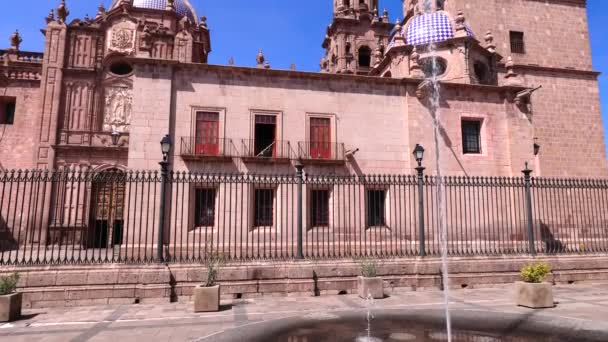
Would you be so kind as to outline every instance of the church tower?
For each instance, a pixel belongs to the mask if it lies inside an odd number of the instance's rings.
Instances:
[[[321,61],[321,71],[331,73],[368,74],[374,62],[374,52],[379,49],[383,52],[388,43],[391,31],[394,25],[390,23],[388,13],[385,9],[380,13],[378,7],[378,0],[334,0],[333,20],[327,29],[327,33],[322,45],[326,52]]]

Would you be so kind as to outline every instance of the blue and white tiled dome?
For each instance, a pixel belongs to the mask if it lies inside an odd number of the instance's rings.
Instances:
[[[440,42],[453,38],[455,33],[452,20],[446,12],[440,11],[416,16],[404,27],[400,33],[405,39],[406,44],[411,45],[422,45]],[[465,28],[468,36],[474,37],[472,30],[465,23]],[[394,45],[392,41],[390,45]]]
[[[195,11],[193,7],[188,0],[174,0],[176,11],[179,15],[186,16],[196,23],[197,21],[197,16]],[[161,10],[165,10],[167,2],[167,0],[133,0],[133,6],[139,8],[144,8]],[[121,0],[115,0],[111,8],[117,7]]]

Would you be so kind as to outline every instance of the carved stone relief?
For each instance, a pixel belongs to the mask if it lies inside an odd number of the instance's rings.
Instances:
[[[132,23],[128,22],[124,22],[118,24],[111,28],[109,33],[108,46],[108,50],[124,54],[133,54],[135,50],[135,41],[136,43],[135,34],[136,32],[135,27]]]
[[[119,87],[115,86],[106,88],[105,99],[103,130],[109,132],[117,131],[121,133],[128,132],[131,121],[132,103],[132,90],[126,87]]]

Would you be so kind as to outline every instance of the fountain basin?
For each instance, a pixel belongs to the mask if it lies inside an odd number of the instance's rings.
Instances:
[[[423,310],[418,309],[406,312],[402,309],[397,310],[385,309],[374,310],[371,333],[367,333],[367,314],[366,310],[312,314],[250,324],[207,337],[198,341],[229,342],[227,341],[270,342],[309,341],[322,342],[354,342],[383,341],[387,342],[410,341],[447,341],[445,310],[432,308]],[[599,327],[591,321],[571,319],[567,317],[535,314],[530,309],[519,312],[504,312],[485,310],[476,310],[454,309],[452,313],[452,341],[532,341],[536,342],[551,341],[608,341],[608,327]]]

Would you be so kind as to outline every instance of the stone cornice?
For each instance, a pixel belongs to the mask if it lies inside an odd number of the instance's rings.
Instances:
[[[337,74],[313,72],[273,69],[264,69],[248,67],[232,66],[192,63],[181,63],[176,61],[172,61],[133,57],[128,59],[136,64],[173,66],[178,68],[217,72],[217,73],[234,74],[253,76],[285,78],[293,78],[324,81],[345,81],[355,83],[401,86],[408,85],[418,86],[424,80],[417,78],[404,78],[400,79],[374,76],[369,76],[350,74]],[[471,84],[451,82],[440,82],[443,86],[499,92],[508,91],[521,91],[529,88],[521,86],[502,86]]]
[[[573,74],[586,76],[593,77],[597,78],[602,73],[597,71],[591,70],[584,70],[571,68],[557,67],[549,67],[537,65],[523,64],[515,64],[515,70],[523,70],[543,72],[551,72],[565,74]],[[504,68],[504,63],[500,63],[499,65]]]

